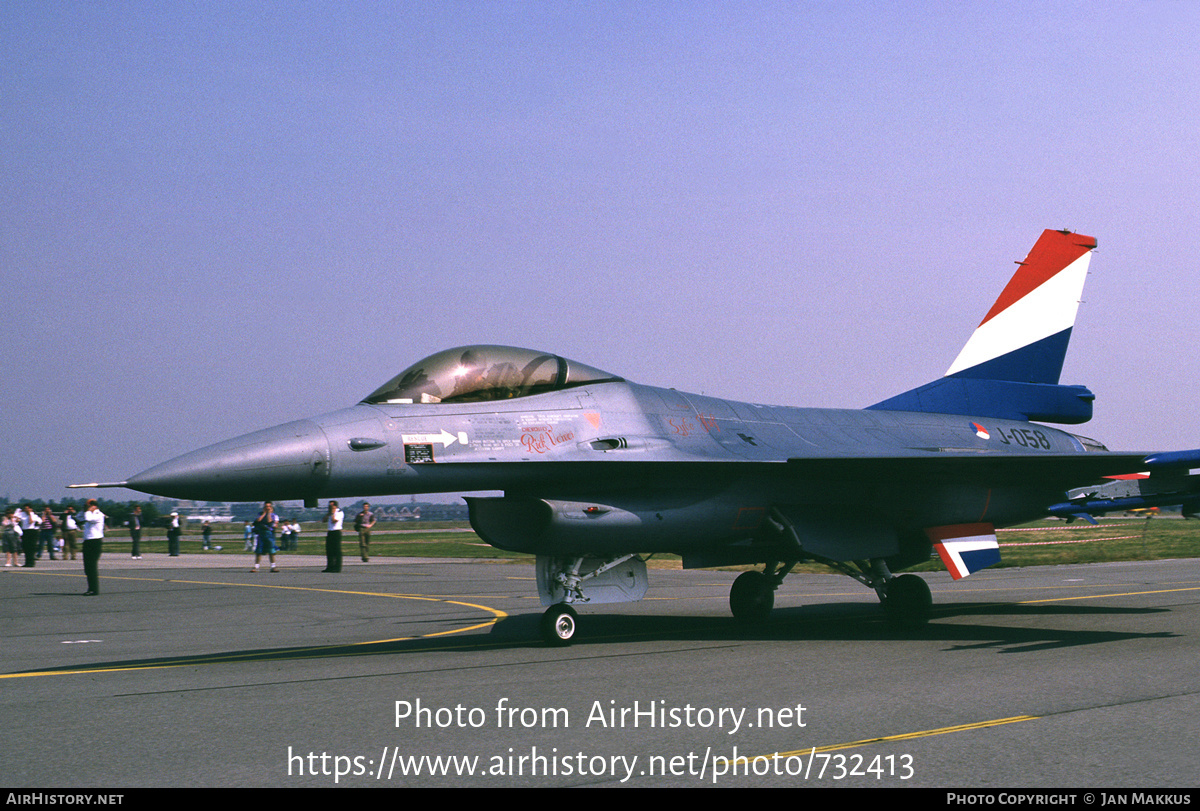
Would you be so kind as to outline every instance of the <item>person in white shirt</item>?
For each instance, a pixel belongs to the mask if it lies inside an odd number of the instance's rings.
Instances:
[[[83,596],[94,596],[99,594],[98,577],[98,562],[101,555],[104,530],[105,515],[98,507],[96,500],[90,498],[87,502],[87,508],[83,515],[83,561],[88,584],[88,589]]]
[[[337,501],[330,501],[328,506],[326,547],[327,567],[323,572],[332,573],[340,573],[342,569],[342,536],[344,513],[339,507]]]
[[[41,520],[30,504],[26,504],[15,512],[22,532],[22,543],[24,555],[24,567],[34,568],[36,558],[40,557],[37,548],[40,537],[40,526]]]

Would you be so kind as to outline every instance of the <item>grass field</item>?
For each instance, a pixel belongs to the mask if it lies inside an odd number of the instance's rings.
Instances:
[[[998,566],[1007,567],[1200,557],[1200,521],[1158,516],[1150,518],[1101,518],[1097,527],[1081,522],[1066,524],[1061,521],[1039,521],[997,532],[1002,561]],[[924,564],[915,570],[942,570],[939,560],[934,564]]]
[[[1194,557],[1200,556],[1200,521],[1157,516],[1150,518],[1108,518],[1095,527],[1081,522],[1041,521],[998,532],[1003,567]],[[498,550],[484,543],[465,522],[415,522],[378,525],[372,534],[371,557],[473,558],[532,562],[532,556]],[[244,555],[241,524],[215,524],[213,543],[223,547],[221,551],[202,553],[200,529],[194,523],[182,540],[183,554]],[[324,555],[324,529],[320,524],[303,524],[298,550],[279,553]],[[142,550],[154,553],[166,553],[165,530],[155,529],[143,533]],[[680,568],[679,557],[672,555],[655,555],[649,565],[659,568]],[[344,534],[343,549],[347,557],[358,556],[357,535],[351,530]],[[129,539],[126,529],[109,529],[105,540],[112,545]],[[917,571],[938,571],[944,569],[937,558],[913,568]],[[822,566],[804,567],[799,570],[829,571]]]

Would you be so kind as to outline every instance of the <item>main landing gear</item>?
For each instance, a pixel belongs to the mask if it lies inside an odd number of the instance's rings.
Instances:
[[[893,575],[882,558],[853,562],[853,565],[809,555],[815,560],[855,579],[877,592],[888,623],[894,626],[908,628],[921,626],[928,621],[932,606],[932,596],[927,583],[915,574]],[[764,572],[748,571],[738,576],[731,589],[729,600],[731,612],[738,621],[747,624],[758,624],[766,620],[773,608],[774,592],[795,564],[793,560],[777,570],[777,563],[769,562]]]
[[[895,627],[911,628],[921,626],[928,621],[932,606],[932,596],[927,583],[915,574],[894,575],[890,572],[884,559],[877,558],[869,560],[854,561],[852,566],[843,562],[823,560],[818,561],[855,579],[876,591],[888,623]]]
[[[793,559],[780,568],[777,561],[768,561],[763,572],[745,572],[735,580],[730,593],[730,608],[736,619],[745,623],[759,623],[766,619],[773,607],[774,592],[799,560],[809,560],[823,564],[857,580],[877,592],[888,623],[900,627],[915,627],[927,622],[931,613],[932,599],[930,589],[923,579],[914,574],[892,575],[884,558],[847,561],[833,560],[806,550],[792,522],[779,509],[772,509],[769,522],[782,537],[786,554]]]

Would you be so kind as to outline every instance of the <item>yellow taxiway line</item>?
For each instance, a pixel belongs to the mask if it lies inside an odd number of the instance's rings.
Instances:
[[[343,643],[312,647],[301,647],[242,654],[222,654],[209,657],[186,657],[146,664],[77,668],[73,669],[0,674],[0,679],[23,678],[39,676],[70,675],[172,668],[206,664],[289,658],[289,653],[306,656],[322,651],[385,644],[458,634],[490,626],[509,615],[505,612],[486,605],[433,596],[258,583],[237,583],[170,578],[135,577],[101,575],[105,579],[241,587],[303,591],[321,593],[446,603],[480,610],[492,614],[491,618],[486,621],[458,628],[404,637]],[[81,575],[55,572],[37,574],[77,577]]]

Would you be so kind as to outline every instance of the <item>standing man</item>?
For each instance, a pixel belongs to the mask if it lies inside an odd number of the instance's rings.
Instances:
[[[101,555],[105,516],[99,509],[96,500],[90,498],[87,502],[87,508],[83,516],[83,562],[88,585],[88,589],[83,596],[95,596],[99,594],[98,577],[98,562]]]
[[[172,512],[168,524],[168,546],[169,556],[180,556],[180,540],[186,524],[186,517],[182,516],[177,512]]]
[[[22,531],[22,543],[24,555],[24,567],[33,568],[37,557],[40,557],[37,548],[40,537],[40,519],[30,504],[26,503],[17,511],[16,516]]]
[[[140,548],[140,544],[142,529],[142,513],[140,505],[135,505],[129,519],[128,523],[131,540],[131,558],[141,560]]]
[[[275,530],[278,523],[278,518],[273,509],[273,502],[267,501],[254,523],[254,527],[257,537],[255,560],[252,572],[258,572],[262,555],[268,555],[271,565],[271,573],[278,572],[275,560]]]
[[[344,516],[343,511],[339,509],[337,501],[330,501],[328,506],[327,521],[326,553],[327,557],[327,568],[322,572],[333,573],[340,573],[342,569],[342,535]]]
[[[48,505],[44,510],[41,518],[39,548],[39,557],[43,548],[45,548],[48,554],[49,560],[56,560],[55,555],[57,544],[56,532],[58,523],[50,507]]]
[[[78,525],[75,518],[76,512],[74,506],[68,506],[64,511],[62,523],[63,525],[64,559],[68,553],[71,560],[76,560],[76,547],[75,542]]]
[[[369,562],[369,548],[371,529],[376,524],[376,519],[374,515],[370,510],[370,503],[364,502],[363,508],[355,519],[354,525],[357,531],[359,539],[360,554],[362,562]]]

